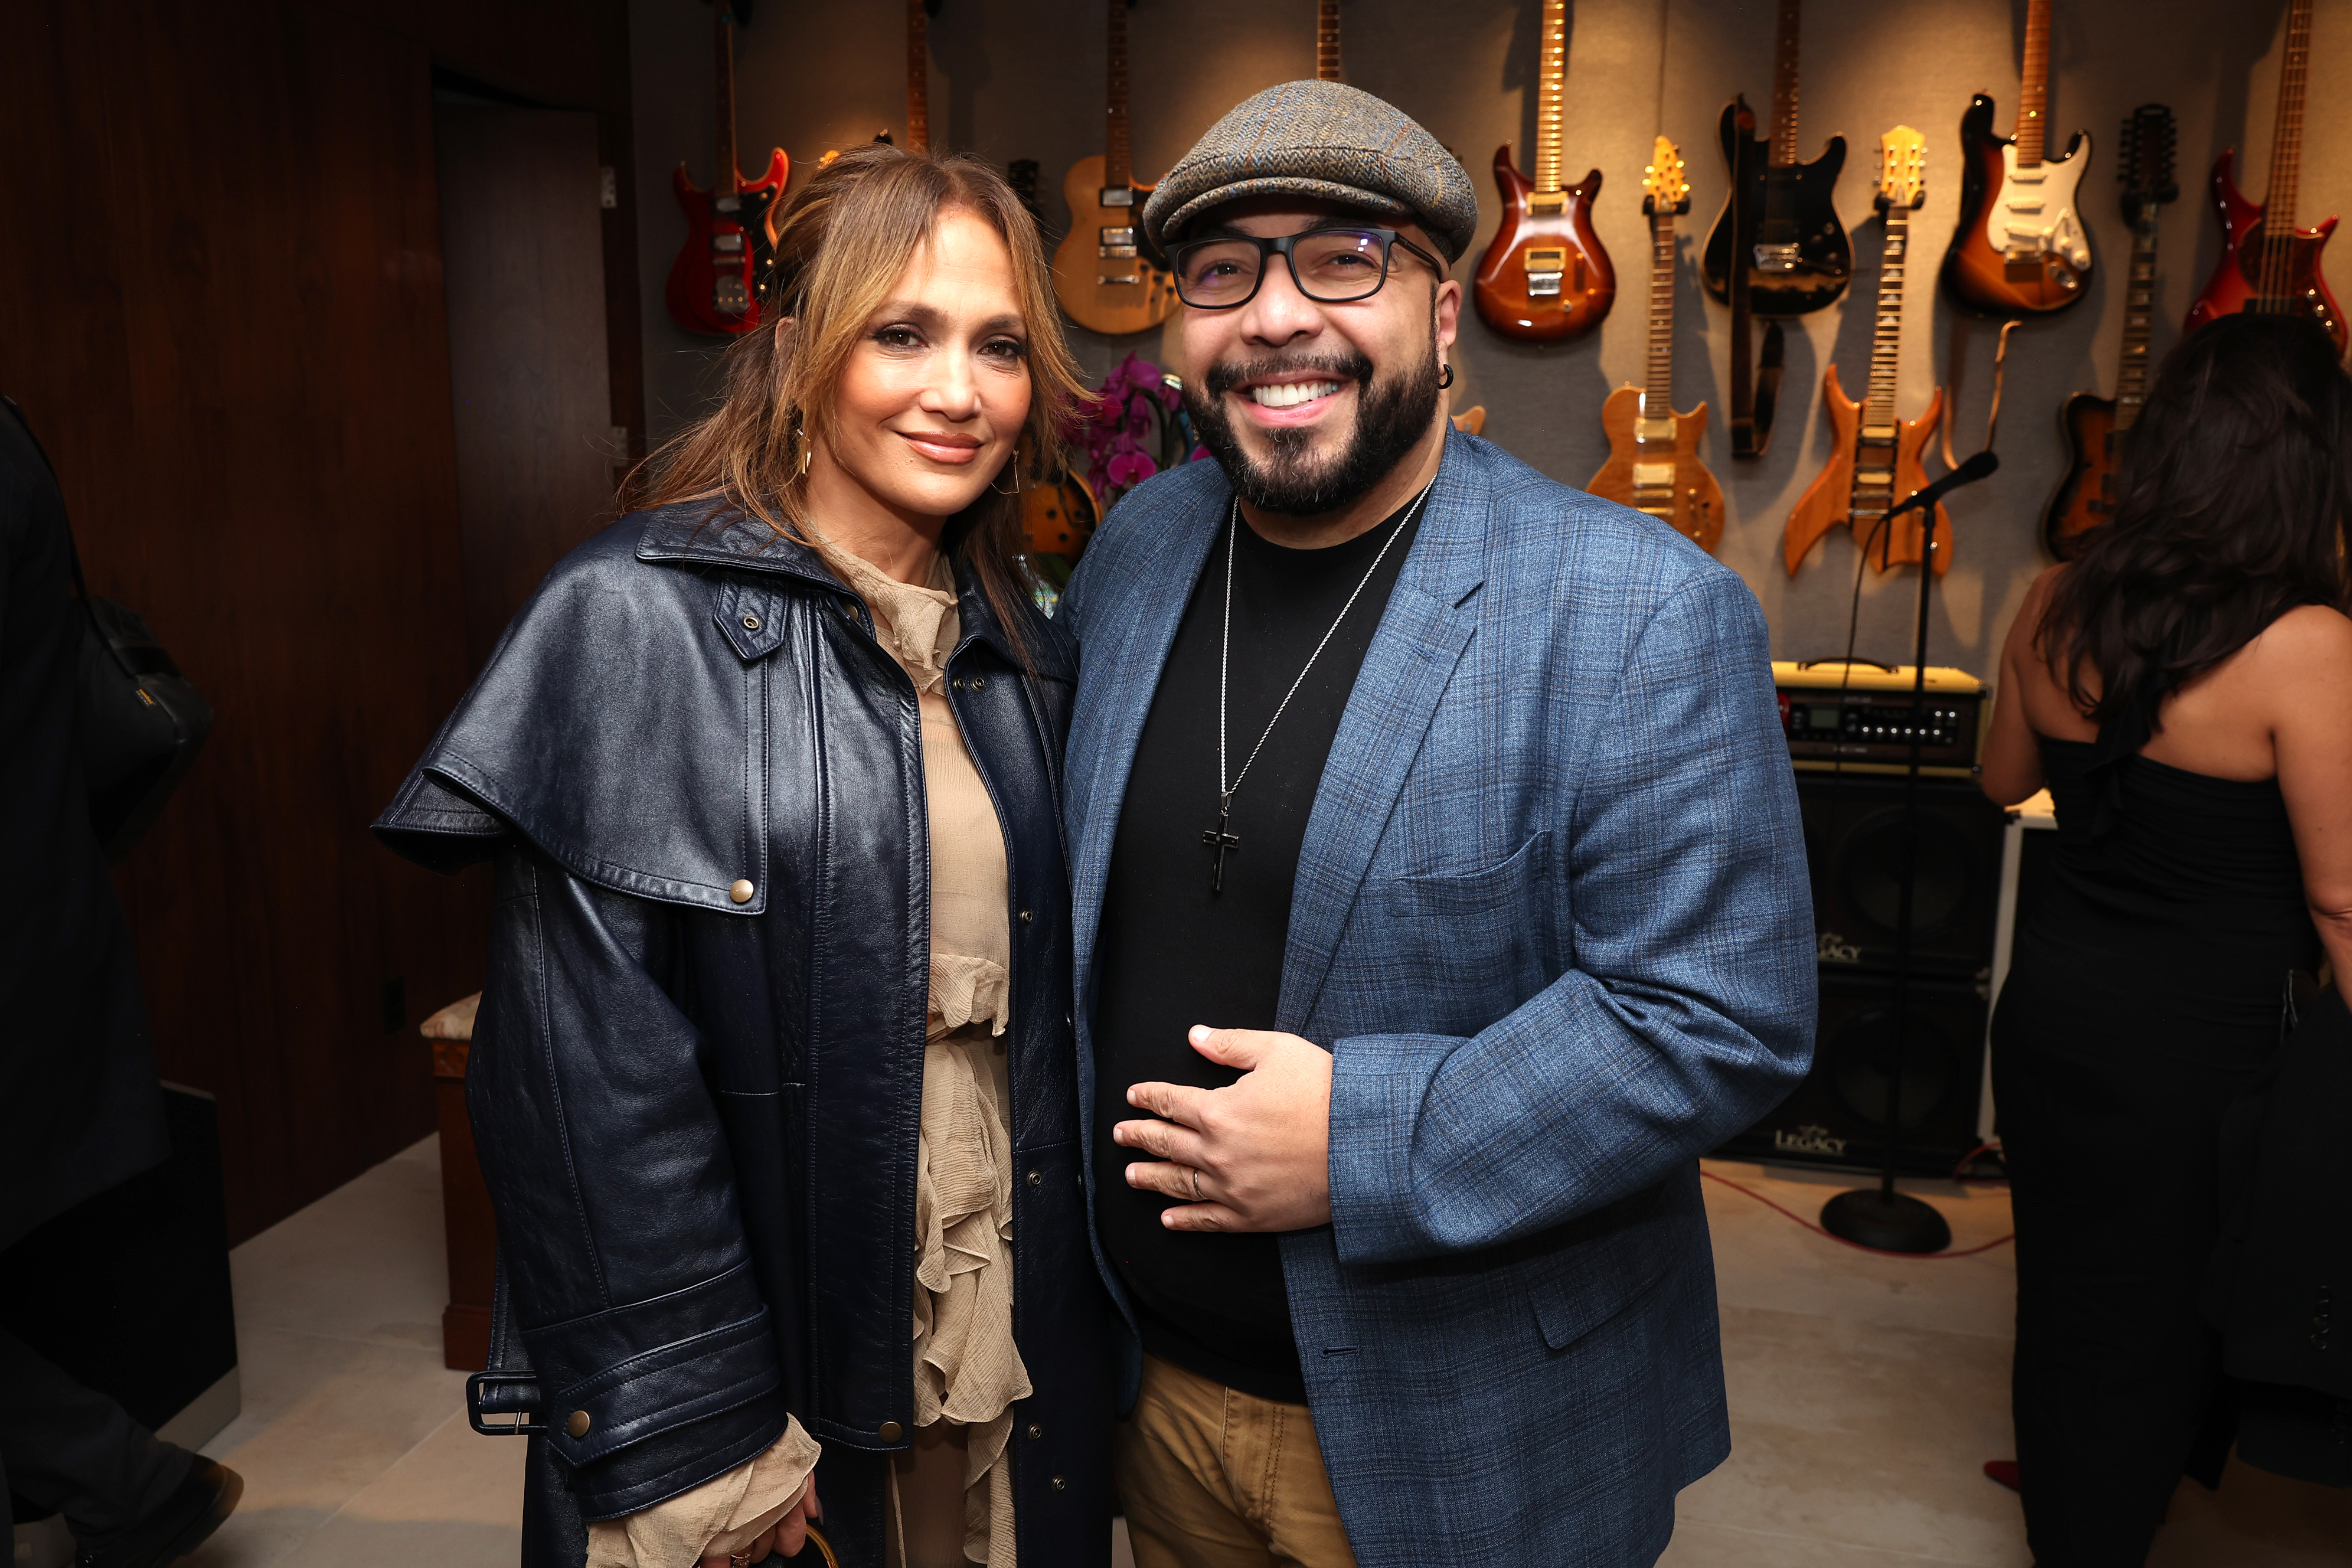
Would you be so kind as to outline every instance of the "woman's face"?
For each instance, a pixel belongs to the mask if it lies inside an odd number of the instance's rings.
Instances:
[[[1025,331],[1009,248],[987,223],[966,210],[944,212],[929,245],[916,253],[886,303],[868,321],[838,386],[836,430],[812,456],[812,480],[817,492],[832,488],[814,468],[831,466],[854,489],[904,520],[944,520],[970,506],[1003,470],[1021,434],[1032,399]]]

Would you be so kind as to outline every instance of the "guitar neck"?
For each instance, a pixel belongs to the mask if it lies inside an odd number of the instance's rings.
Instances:
[[[1339,0],[1318,0],[1317,37],[1317,79],[1338,82],[1340,79],[1339,56]]]
[[[1885,214],[1885,237],[1863,426],[1866,432],[1874,428],[1892,431],[1897,423],[1895,416],[1901,326],[1910,208],[1899,204],[1889,204]]]
[[[2313,10],[2312,0],[2294,0],[2289,15],[2274,126],[2269,184],[2265,198],[2263,226],[2267,235],[2284,236],[2294,228],[2298,192],[2300,147],[2305,116],[2306,79]]]
[[[1126,186],[1133,183],[1129,136],[1127,0],[1108,0],[1106,165],[1105,183],[1110,186]]]
[[[2040,165],[2045,157],[2047,116],[2046,109],[2051,0],[2029,0],[2027,16],[2018,117],[2015,131],[2016,165],[2024,169]]]
[[[712,189],[715,195],[733,199],[740,192],[732,74],[732,16],[727,5],[714,5],[715,44],[716,168]]]
[[[1535,189],[1540,194],[1557,194],[1563,188],[1564,71],[1568,0],[1543,0],[1535,163]]]
[[[1674,295],[1675,281],[1675,218],[1672,207],[1654,215],[1646,374],[1643,415],[1651,419],[1669,417],[1673,408],[1673,357]]]
[[[908,100],[907,134],[908,150],[920,153],[929,150],[928,112],[928,18],[924,0],[908,0]]]
[[[1797,133],[1799,101],[1799,56],[1801,0],[1781,0],[1779,9],[1774,60],[1772,122],[1769,164],[1775,167],[1791,167],[1799,162]]]
[[[2120,352],[2115,424],[2117,430],[2127,429],[2135,423],[2146,400],[2148,374],[2148,352],[2153,305],[2157,241],[2156,205],[2151,201],[2133,226],[2134,238],[2127,288],[2126,310]]]

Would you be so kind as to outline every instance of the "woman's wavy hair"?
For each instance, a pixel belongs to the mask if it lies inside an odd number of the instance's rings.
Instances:
[[[1048,265],[1034,222],[1001,174],[969,155],[916,153],[875,143],[845,152],[824,165],[787,201],[776,219],[775,262],[762,309],[771,324],[742,335],[725,352],[721,405],[652,454],[628,481],[628,504],[641,508],[703,499],[756,518],[784,537],[807,544],[804,474],[810,443],[837,431],[839,380],[864,331],[946,212],[964,210],[988,224],[1007,245],[1024,326],[1032,396],[1024,433],[1007,471],[1060,471],[1068,460],[1067,439],[1087,393],[1062,331]],[[1015,606],[1026,599],[1013,561],[1024,546],[1021,497],[991,489],[950,523],[941,544],[956,561],[969,565],[1014,646],[1026,651]]]
[[[2154,735],[2163,700],[2227,659],[2288,610],[2309,603],[2344,608],[2352,595],[2344,551],[2344,524],[2352,512],[2352,387],[2326,330],[2302,317],[2238,313],[2191,331],[2164,360],[2126,447],[2121,496],[2111,521],[2090,534],[2081,553],[2058,577],[2037,630],[2036,647],[2078,709],[2098,724],[2131,718]],[[2084,679],[2086,668],[2098,673],[2095,698]]]

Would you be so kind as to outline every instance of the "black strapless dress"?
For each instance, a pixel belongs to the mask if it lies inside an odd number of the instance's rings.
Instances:
[[[1996,1101],[2015,1206],[2019,1289],[2013,1409],[2029,1537],[2039,1568],[2140,1568],[2183,1471],[2215,1484],[2233,1425],[2221,1368],[2220,1340],[2200,1315],[2197,1298],[2219,1232],[2218,1140],[2221,1116],[2278,1046],[2284,976],[2320,960],[2284,801],[2275,781],[2233,782],[2177,769],[2115,745],[2042,739],[2039,747],[2056,807],[2059,837],[2048,888],[2018,941],[1991,1028]]]

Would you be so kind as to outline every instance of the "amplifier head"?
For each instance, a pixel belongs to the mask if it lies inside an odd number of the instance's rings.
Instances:
[[[1980,745],[1984,685],[1976,678],[1955,668],[1930,667],[1926,672],[1924,702],[1915,698],[1915,666],[1886,667],[1832,660],[1773,663],[1780,715],[1792,759],[1803,767],[1839,763],[1884,768],[1908,765],[1914,730],[1917,730],[1921,764],[1941,773],[1974,768]]]

